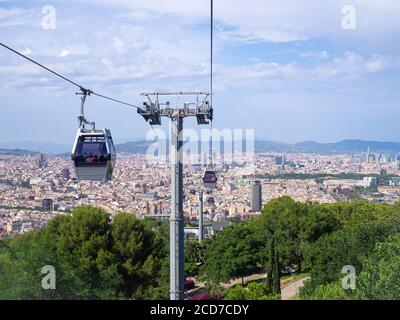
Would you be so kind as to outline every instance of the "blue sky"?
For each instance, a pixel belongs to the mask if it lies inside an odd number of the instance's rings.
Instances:
[[[377,140],[400,141],[398,122],[400,118],[400,45],[398,38],[400,31],[400,2],[393,0],[297,0],[215,0],[215,128],[254,128],[256,137],[275,141],[292,142],[311,140],[325,142],[351,138]],[[137,104],[142,102],[139,92],[151,90],[209,90],[209,0],[203,0],[124,0],[14,1],[0,0],[0,40],[5,43],[95,91]],[[5,50],[0,47],[0,142],[39,141],[69,144],[75,135],[79,102],[75,88]],[[90,96],[87,105],[88,119],[96,121],[98,126],[111,128],[116,141],[145,137],[149,128],[135,110]],[[48,31],[42,27],[42,7],[51,4],[56,10],[56,28]],[[356,11],[356,30],[346,30],[342,28],[343,5],[353,5]],[[194,120],[188,120],[184,126],[194,127]]]

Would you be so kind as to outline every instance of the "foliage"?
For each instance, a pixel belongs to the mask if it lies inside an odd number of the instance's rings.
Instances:
[[[224,295],[224,300],[281,300],[280,294],[275,294],[271,295],[265,283],[259,283],[253,282],[245,286],[241,285],[237,285],[231,288],[225,290]]]
[[[333,213],[326,208],[317,210],[315,204],[307,204],[296,202],[292,199],[288,197],[284,197],[272,200],[264,207],[260,221],[260,234],[265,234],[264,241],[266,242],[271,241],[272,237],[275,239],[275,246],[279,254],[278,259],[280,265],[287,266],[293,264],[297,265],[299,273],[301,270],[301,266],[305,250],[308,246],[322,235],[333,231],[339,228],[340,223]]]
[[[270,201],[264,208],[261,216],[225,229],[212,240],[206,251],[206,263],[202,270],[213,281],[227,281],[236,277],[249,275],[257,269],[262,268],[273,272],[268,272],[265,288],[273,288],[274,271],[283,266],[295,265],[299,271],[309,271],[311,278],[302,291],[301,297],[309,299],[345,299],[391,297],[395,298],[398,287],[391,277],[395,277],[395,272],[398,261],[389,255],[386,261],[393,273],[381,266],[373,266],[373,261],[381,261],[385,256],[371,255],[377,243],[386,241],[390,236],[400,232],[400,204],[391,205],[362,202],[325,204],[296,202],[287,196]],[[342,268],[347,265],[353,265],[362,282],[354,293],[341,288]],[[389,280],[395,283],[393,292],[389,291],[386,296],[377,290],[388,285]],[[240,242],[246,244],[247,252],[243,253],[235,249]],[[234,293],[238,296],[247,294],[239,286]],[[244,261],[245,268],[240,269],[235,262]],[[276,250],[276,259],[271,259],[271,252]],[[374,286],[372,282],[382,284]],[[367,266],[369,271],[363,271]],[[244,256],[248,259],[241,260]],[[251,253],[252,258],[247,253]]]
[[[376,244],[375,248],[371,255],[368,256],[364,262],[364,266],[363,270],[357,279],[357,284],[356,293],[359,299],[388,300],[396,300],[400,299],[400,272],[399,268],[400,264],[400,235],[392,235],[385,242]]]
[[[350,290],[344,290],[341,285],[341,281],[339,281],[326,284],[318,285],[311,289],[309,285],[307,285],[300,289],[300,295],[303,299],[312,300],[347,300],[354,299],[354,296]]]
[[[347,173],[332,174],[324,173],[311,174],[297,173],[291,173],[269,174],[260,174],[256,175],[256,179],[271,179],[294,180],[309,180],[313,179],[319,182],[323,181],[325,179],[331,179],[344,180],[348,179],[361,180],[366,177],[377,177],[379,185],[389,185],[389,181],[391,181],[397,175],[393,174],[389,174],[385,171],[381,171],[380,174],[369,174]]]
[[[267,276],[266,283],[267,291],[271,294],[277,294],[279,295],[281,291],[280,290],[281,283],[280,282],[280,270],[277,251],[275,245],[275,241],[272,237],[272,241],[271,239],[270,243],[269,256],[270,254],[267,272]]]
[[[258,259],[257,259],[260,246],[255,235],[254,230],[249,223],[245,222],[233,224],[227,227],[213,238],[206,247],[205,258],[206,263],[202,269],[203,272],[211,284],[217,284],[222,281],[227,281],[233,278],[243,277],[255,273],[259,268],[257,265]]]
[[[270,257],[269,258],[267,271],[266,286],[269,293],[272,293],[274,289],[273,277],[274,263],[275,256],[274,255],[275,250],[274,243],[274,239],[271,239],[269,247],[269,253]]]
[[[205,264],[205,255],[206,243],[205,241],[199,242],[195,240],[190,240],[185,242],[185,275],[190,277],[194,277],[199,275],[201,266]]]
[[[90,207],[82,207],[75,209],[71,216],[58,216],[50,221],[47,226],[42,230],[19,235],[8,241],[5,248],[0,252],[0,299],[134,299],[146,297],[146,292],[149,288],[159,286],[154,277],[160,268],[162,242],[155,232],[147,229],[144,223],[131,214],[123,213],[115,215],[113,221],[102,209]],[[41,271],[44,265],[51,265],[55,267],[56,273],[56,290],[44,290],[41,286],[41,281],[44,276]]]
[[[370,254],[377,242],[382,241],[390,235],[399,232],[400,228],[400,224],[397,222],[397,218],[393,216],[387,221],[377,218],[374,220],[372,211],[363,216],[353,215],[350,221],[348,221],[344,228],[335,232],[323,236],[312,245],[307,251],[305,255],[305,266],[310,269],[312,281],[318,284],[327,284],[337,280],[340,275],[343,266],[348,265],[354,266],[357,274],[362,270],[364,258]],[[369,216],[369,221],[366,220],[366,216]]]
[[[272,272],[272,294],[278,294],[278,296],[281,292],[280,283],[280,269],[278,255],[277,250],[274,245],[271,251],[271,260],[273,260],[272,267],[273,265]]]
[[[311,278],[301,291],[301,299],[398,299],[400,290],[400,275],[398,271],[400,251],[400,204],[390,205],[361,202],[326,204],[296,202],[287,196],[270,201],[264,208],[261,215],[226,227],[215,236],[200,243],[196,241],[187,241],[185,245],[185,276],[197,276],[207,281],[207,286],[214,288],[232,279],[248,276],[260,271],[267,272],[267,282],[238,286],[225,290],[225,299],[271,299],[270,292],[279,293],[280,278],[280,268],[288,266],[297,268],[297,272],[308,271]],[[23,234],[10,239],[0,241],[0,299],[167,299],[169,282],[169,225],[152,220],[139,220],[133,214],[119,213],[112,218],[100,208],[81,207],[74,210],[71,215],[60,215],[50,221],[44,229]],[[346,265],[355,266],[357,276],[357,288],[352,293],[341,288],[342,268]],[[57,290],[45,290],[41,287],[42,269],[47,264],[56,268]]]

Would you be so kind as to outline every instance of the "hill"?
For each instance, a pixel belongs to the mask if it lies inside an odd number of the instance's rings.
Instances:
[[[308,152],[325,153],[357,153],[366,152],[369,146],[371,152],[390,153],[400,153],[400,143],[394,142],[365,141],[361,140],[353,140],[349,139],[334,143],[319,143],[312,141],[301,142],[293,145],[300,151]]]
[[[33,155],[38,153],[36,152],[27,150],[15,149],[0,149],[0,156],[1,154],[6,155]]]
[[[393,142],[368,141],[353,139],[349,139],[333,143],[320,143],[313,141],[307,141],[291,144],[258,139],[253,146],[256,153],[266,153],[270,152],[287,153],[293,153],[297,152],[333,154],[338,153],[365,153],[369,147],[372,153],[381,153],[396,154],[400,153],[400,143]],[[0,153],[5,154],[32,154],[40,152],[53,155],[70,157],[70,146],[41,143],[36,142],[30,145],[26,143],[0,143]],[[117,153],[141,154],[145,154],[149,146],[155,142],[152,141],[138,140],[140,141],[132,141],[115,145]],[[202,142],[192,142],[191,146],[192,150],[201,150]],[[224,141],[221,141],[220,146],[221,153],[224,148]],[[243,150],[245,150],[245,144],[243,141]],[[168,140],[165,145],[168,145]]]

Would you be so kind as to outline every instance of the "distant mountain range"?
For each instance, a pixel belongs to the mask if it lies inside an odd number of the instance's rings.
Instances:
[[[70,152],[70,149],[72,149],[72,143],[71,145],[51,143],[36,142],[30,141],[24,142],[14,142],[0,143],[0,149],[7,150],[20,150],[39,153],[38,152],[50,154],[54,154]]]
[[[372,153],[382,153],[395,154],[400,153],[400,143],[394,142],[383,142],[375,141],[353,140],[349,139],[334,143],[320,143],[312,141],[306,141],[292,144],[261,140],[255,140],[255,153],[262,153],[272,152],[285,153],[303,152],[332,154],[335,153],[361,153],[366,152],[369,146]],[[70,156],[70,146],[60,144],[32,143],[0,143],[0,153],[17,154],[24,154],[41,152],[53,155],[57,155]],[[145,154],[148,148],[153,142],[143,140],[139,141],[133,141],[120,144],[116,144],[117,153]],[[221,151],[223,148],[223,142],[221,142]],[[198,142],[198,147],[200,147],[200,142]]]
[[[143,140],[141,141],[133,141],[121,144],[116,144],[115,146],[117,153],[122,153],[120,152],[128,153],[141,154],[145,154],[148,149],[148,148],[153,142]]]
[[[366,141],[362,140],[349,139],[334,143],[320,143],[313,141],[306,141],[293,144],[289,144],[265,141],[255,141],[255,152],[260,153],[271,151],[292,153],[291,152],[327,153],[359,153],[366,152],[369,146],[372,153],[383,153],[396,154],[400,152],[400,143],[393,142]]]
[[[369,146],[372,153],[384,153],[395,154],[400,153],[400,143],[394,142],[365,141],[361,140],[345,140],[334,143],[320,143],[312,141],[308,141],[292,144],[261,140],[256,140],[254,147],[256,153],[277,152],[293,153],[296,152],[323,153],[361,153],[366,152]],[[117,152],[136,153],[142,154],[145,153],[149,145],[154,142],[142,141],[135,141],[116,145]],[[220,147],[222,151],[225,145],[222,141]],[[201,150],[201,143],[198,141],[198,150]],[[243,142],[243,149],[245,149],[245,145]]]
[[[7,155],[26,155],[28,154],[33,155],[38,153],[36,152],[26,150],[16,149],[0,149],[0,155],[4,154]]]

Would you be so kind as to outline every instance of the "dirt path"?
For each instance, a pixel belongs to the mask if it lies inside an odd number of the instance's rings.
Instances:
[[[289,283],[288,285],[281,289],[281,299],[284,300],[289,300],[299,294],[299,289],[304,286],[306,280],[311,279],[308,277]]]

